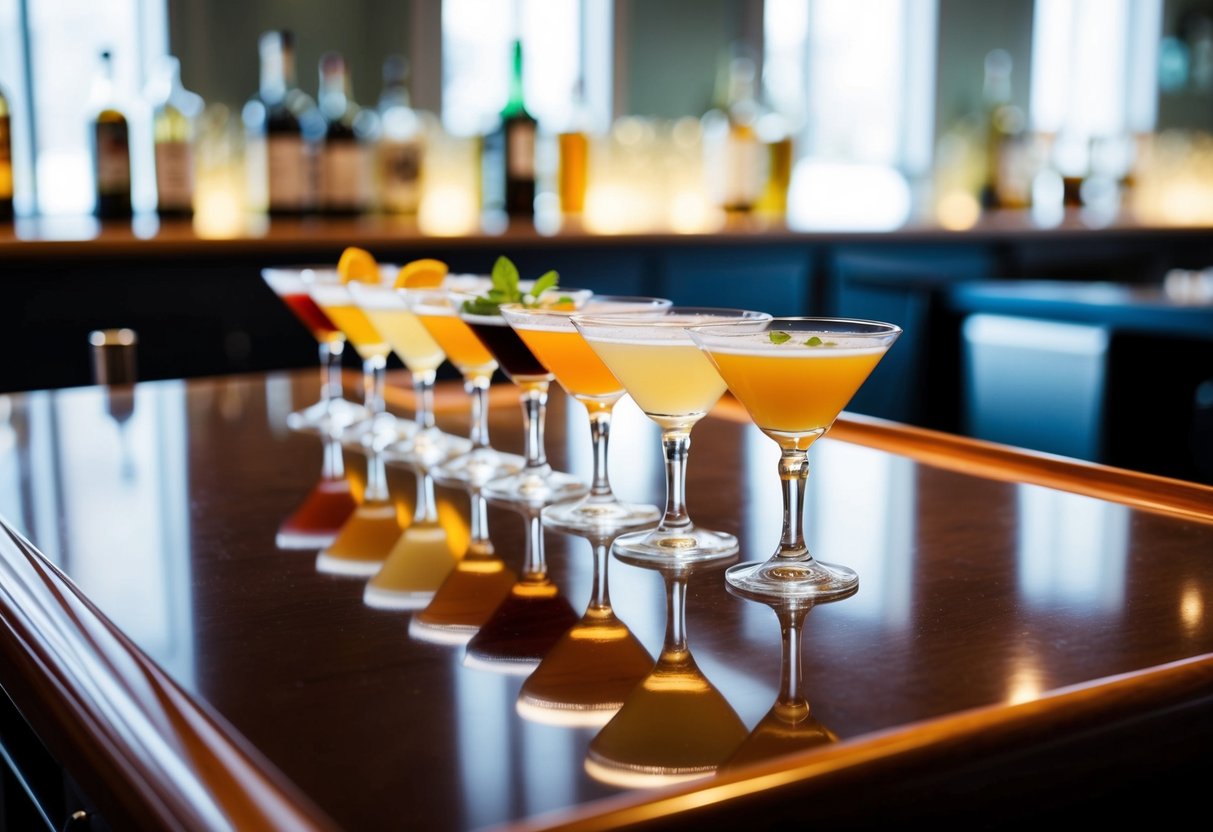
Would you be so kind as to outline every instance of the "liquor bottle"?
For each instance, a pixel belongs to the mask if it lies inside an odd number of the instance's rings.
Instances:
[[[420,202],[426,145],[423,123],[418,113],[412,108],[408,86],[408,67],[406,59],[397,54],[386,58],[383,67],[383,87],[378,104],[380,131],[375,164],[378,207],[385,212],[395,214],[416,214]]]
[[[295,87],[294,37],[290,30],[270,30],[259,39],[260,71],[259,91],[244,107],[243,115],[247,136],[248,186],[250,207],[274,215],[298,215],[310,207],[313,191],[309,150],[303,124],[313,109],[310,98]]]
[[[729,212],[750,212],[763,195],[767,180],[768,153],[759,137],[758,122],[762,111],[756,96],[757,76],[755,62],[747,56],[734,56],[729,62],[718,93],[717,105],[703,117],[704,162],[709,194],[718,206]]]
[[[157,196],[157,213],[163,217],[187,217],[192,215],[195,184],[194,154],[196,121],[203,108],[202,98],[184,87],[181,80],[179,59],[170,56],[163,60],[160,76],[153,88],[151,97],[155,103],[153,113],[154,155]]]
[[[0,222],[11,222],[14,217],[14,185],[11,143],[10,110],[7,97],[0,87]]]
[[[132,217],[131,187],[131,171],[128,122],[118,103],[114,80],[113,57],[109,50],[103,50],[100,55],[100,71],[95,79],[90,100],[91,124],[91,144],[95,190],[94,214],[101,219]]]
[[[579,78],[573,96],[572,119],[558,135],[559,166],[558,185],[561,211],[566,214],[574,215],[583,213],[588,183],[589,151],[590,143],[588,121],[583,102],[583,84]]]
[[[483,142],[482,197],[484,208],[490,210],[504,210],[509,217],[533,217],[536,187],[535,156],[537,121],[526,109],[523,91],[523,53],[521,41],[514,41],[509,98],[495,129],[485,136]]]
[[[318,182],[319,208],[327,214],[357,214],[369,208],[369,181],[368,150],[364,139],[366,135],[365,119],[360,119],[361,109],[352,99],[349,71],[344,56],[335,52],[327,52],[320,58],[318,105],[325,122],[324,136],[319,148]]]
[[[1012,58],[1005,50],[997,49],[987,54],[984,63],[983,101],[984,105],[984,174],[979,199],[983,208],[1020,208],[1028,206],[1030,184],[1022,171],[1024,151],[1022,137],[1025,120],[1022,110],[1013,104],[1011,81]]]

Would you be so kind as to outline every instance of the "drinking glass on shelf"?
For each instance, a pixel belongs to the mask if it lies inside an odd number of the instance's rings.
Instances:
[[[579,501],[554,504],[543,509],[543,522],[567,530],[607,530],[654,524],[662,514],[656,506],[624,503],[615,496],[609,480],[607,456],[612,410],[625,393],[624,388],[581,335],[570,320],[573,311],[556,308],[528,308],[519,304],[508,304],[501,307],[501,313],[536,358],[547,368],[567,393],[586,407],[589,416],[593,450],[593,475],[589,493]],[[673,302],[661,298],[594,295],[576,312],[583,314],[631,312],[640,315],[659,312],[670,307]]]
[[[411,376],[415,397],[414,430],[401,440],[390,445],[385,450],[386,456],[391,459],[430,465],[450,455],[467,449],[468,441],[450,436],[436,426],[434,412],[434,387],[438,369],[446,358],[442,349],[408,305],[404,296],[394,287],[395,274],[380,284],[352,282],[347,286],[355,303],[405,366]]]
[[[691,560],[712,560],[737,554],[738,540],[731,534],[699,527],[692,522],[686,506],[686,476],[692,427],[713,407],[725,390],[724,382],[687,333],[686,326],[764,321],[772,317],[766,313],[739,309],[673,306],[658,314],[574,314],[570,320],[644,413],[661,427],[666,467],[666,508],[656,529],[629,532],[616,539],[614,549],[639,558]]]
[[[817,561],[809,551],[803,537],[803,505],[809,469],[808,451],[811,444],[824,435],[902,331],[897,325],[844,318],[774,318],[765,322],[692,328],[686,331],[713,364],[732,393],[747,410],[757,427],[780,446],[779,471],[783,487],[783,531],[777,551],[765,562],[740,563],[726,571],[726,581],[744,590],[810,598],[826,597],[853,592],[859,576],[849,568]]]
[[[366,416],[365,407],[344,398],[342,392],[341,367],[346,337],[311,297],[306,280],[306,274],[310,269],[302,267],[272,267],[263,269],[261,273],[266,284],[308,330],[318,343],[322,380],[321,397],[316,403],[287,415],[287,423],[290,428],[303,431],[316,431],[327,434],[341,429]]]
[[[444,289],[397,289],[401,296],[461,375],[471,403],[470,449],[445,460],[430,470],[437,482],[481,482],[508,475],[521,470],[525,460],[516,455],[503,453],[492,448],[489,441],[488,396],[492,377],[498,366],[497,361],[458,315],[451,292]]]
[[[487,499],[507,502],[552,503],[579,498],[588,493],[588,486],[572,475],[555,471],[547,461],[544,444],[544,431],[548,391],[554,376],[538,359],[501,314],[477,314],[460,306],[459,316],[496,360],[504,373],[518,388],[523,415],[525,464],[519,472],[488,481],[483,490]],[[583,300],[591,294],[585,290],[573,290],[560,288],[559,295]]]
[[[384,398],[386,362],[391,350],[390,345],[355,301],[349,284],[345,283],[336,269],[316,268],[305,271],[304,275],[311,297],[354,347],[362,360],[365,416],[347,427],[344,433],[345,439],[369,444],[374,440],[396,440],[405,435],[404,423],[387,411]],[[385,269],[384,280],[394,277],[395,269]]]

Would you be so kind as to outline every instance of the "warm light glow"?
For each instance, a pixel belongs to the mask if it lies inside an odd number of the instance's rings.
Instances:
[[[1006,699],[1009,704],[1017,704],[1034,700],[1039,698],[1044,689],[1043,680],[1043,674],[1034,656],[1028,655],[1017,659],[1010,675]]]
[[[1189,635],[1195,635],[1200,629],[1204,622],[1204,606],[1203,597],[1198,585],[1190,581],[1184,588],[1181,595],[1179,609],[1182,624]]]
[[[418,225],[424,233],[435,236],[456,236],[474,232],[477,226],[478,212],[477,199],[474,190],[452,184],[427,189],[421,200],[418,212]]]
[[[955,191],[944,196],[940,199],[936,209],[938,222],[947,230],[960,231],[968,229],[974,226],[980,217],[981,213],[980,203],[972,193],[961,191]]]
[[[245,229],[246,217],[242,191],[224,178],[218,177],[212,179],[199,181],[195,199],[194,229],[198,236],[206,238],[230,238],[240,235]]]
[[[585,210],[585,224],[588,229],[596,233],[607,234],[616,234],[639,229],[643,224],[637,222],[637,208],[641,214],[644,209],[637,194],[621,182],[600,185],[592,187],[587,191]]]
[[[792,228],[814,229],[837,229],[892,230],[907,222],[912,209],[910,189],[905,177],[894,168],[878,165],[837,163],[804,158],[795,165],[788,197],[788,223]]]
[[[702,192],[684,191],[674,195],[670,203],[669,224],[674,231],[681,233],[695,233],[709,230],[723,224],[723,213],[710,205]]]

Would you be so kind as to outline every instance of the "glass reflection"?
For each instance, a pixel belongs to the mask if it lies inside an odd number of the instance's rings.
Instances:
[[[511,502],[500,503],[522,515],[526,522],[525,554],[522,575],[489,618],[467,644],[464,660],[466,666],[498,672],[525,675],[533,671],[556,643],[578,620],[577,614],[548,575],[545,555],[541,512],[545,502]]]
[[[378,571],[403,533],[396,507],[390,497],[382,452],[386,439],[381,439],[366,445],[366,477],[362,500],[331,542],[317,554],[316,568],[319,572],[346,576],[372,576]]]
[[[626,788],[659,786],[712,775],[732,754],[748,735],[745,724],[720,691],[700,671],[690,651],[686,629],[687,587],[692,574],[713,573],[737,559],[713,562],[665,562],[633,557],[616,549],[615,556],[626,563],[660,572],[666,584],[666,626],[664,643],[656,664],[627,697],[620,709],[590,742],[584,770],[597,781]]]
[[[411,637],[423,641],[448,644],[466,644],[485,623],[510,592],[518,578],[496,552],[488,534],[487,503],[480,488],[491,474],[491,469],[483,468],[481,477],[462,482],[468,494],[470,510],[468,542],[465,551],[424,608],[410,619],[409,632]]]
[[[837,602],[855,595],[856,589],[847,594],[819,598],[815,600],[750,592],[728,584],[728,592],[745,599],[767,605],[775,614],[781,627],[781,668],[779,693],[771,709],[756,725],[749,735],[721,767],[722,771],[738,768],[763,760],[836,742],[837,736],[814,716],[805,694],[802,649],[805,617],[815,605]]]
[[[280,550],[317,550],[331,544],[344,524],[348,521],[358,505],[345,472],[342,448],[338,440],[331,436],[324,436],[322,467],[319,478],[296,509],[280,523],[276,536],[276,545]]]
[[[654,666],[652,657],[623,621],[616,616],[609,599],[609,556],[611,543],[619,533],[618,529],[612,532],[595,534],[592,530],[574,534],[590,541],[593,555],[593,580],[590,600],[580,620],[561,637],[523,684],[517,704],[519,715],[537,722],[573,726],[602,726],[619,710],[625,698]]]

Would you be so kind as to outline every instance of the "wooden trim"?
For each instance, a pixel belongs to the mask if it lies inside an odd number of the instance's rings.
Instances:
[[[220,716],[204,708],[170,678],[91,603],[69,579],[26,540],[0,520],[0,682],[54,756],[69,767],[114,828],[336,830],[336,826],[229,725]]]

